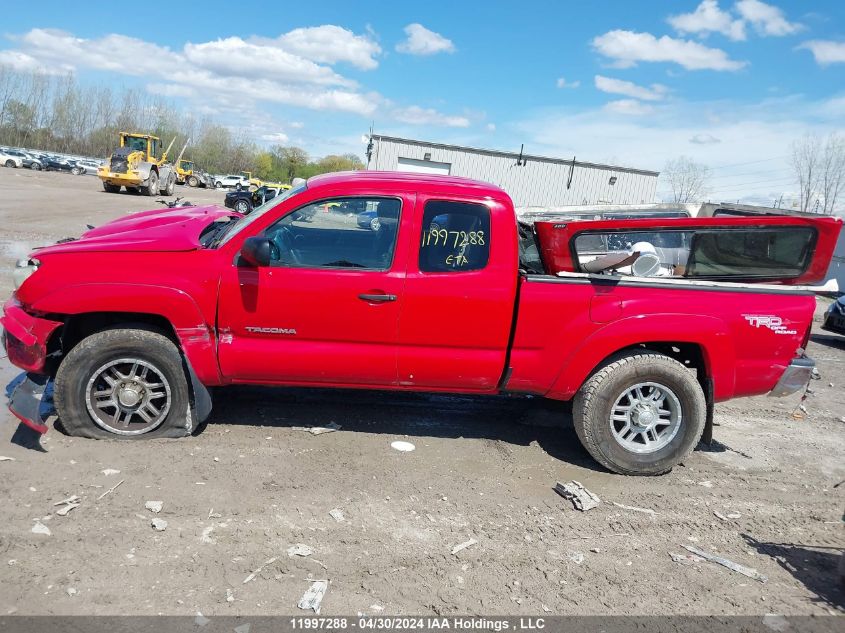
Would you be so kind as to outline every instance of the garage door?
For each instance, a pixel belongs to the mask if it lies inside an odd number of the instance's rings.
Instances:
[[[398,171],[444,175],[450,175],[451,164],[439,162],[405,158],[400,157],[398,160]]]

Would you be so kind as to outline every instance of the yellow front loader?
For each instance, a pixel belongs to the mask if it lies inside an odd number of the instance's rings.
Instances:
[[[162,141],[154,135],[120,132],[120,145],[113,153],[108,162],[98,169],[98,177],[102,180],[105,191],[116,194],[124,186],[128,192],[140,193],[149,196],[162,195],[173,195],[176,179],[175,169],[167,160],[168,154],[173,145],[175,138],[162,153]]]

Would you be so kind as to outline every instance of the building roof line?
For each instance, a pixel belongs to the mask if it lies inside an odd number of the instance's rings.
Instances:
[[[432,148],[470,152],[516,159],[520,157],[520,153],[507,151],[456,145],[390,136],[381,134],[371,134],[373,139],[410,144]],[[578,166],[657,177],[660,172],[620,166],[587,162],[575,160],[574,164]],[[523,153],[521,155],[523,159],[567,165],[573,165],[573,160]]]

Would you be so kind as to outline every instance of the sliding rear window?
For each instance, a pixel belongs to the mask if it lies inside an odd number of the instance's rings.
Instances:
[[[572,243],[574,257],[582,271],[594,272],[599,271],[622,275],[641,275],[643,271],[648,271],[647,276],[726,280],[756,279],[771,280],[788,279],[800,276],[810,265],[817,236],[815,228],[794,226],[770,227],[664,229],[629,231],[591,231],[577,234]],[[622,256],[635,254],[644,259],[636,266]]]
[[[816,240],[816,230],[810,227],[791,227],[764,227],[736,230],[706,230],[696,231],[693,237],[685,276],[701,278],[745,277],[782,279],[796,277],[802,274],[809,266]]]

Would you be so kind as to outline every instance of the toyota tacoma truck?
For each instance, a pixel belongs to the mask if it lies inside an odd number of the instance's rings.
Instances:
[[[4,342],[10,361],[26,372],[15,384],[9,408],[32,429],[46,431],[41,398],[50,384],[60,425],[72,436],[131,439],[186,436],[211,413],[210,387],[243,384],[489,394],[530,394],[573,403],[574,427],[586,450],[607,469],[630,476],[663,474],[684,459],[710,430],[714,403],[741,396],[783,395],[803,389],[814,366],[805,355],[815,304],[811,285],[823,281],[842,221],[793,217],[611,220],[520,225],[510,197],[496,186],[459,178],[396,173],[358,172],[317,176],[279,195],[246,216],[214,206],[147,211],[123,217],[68,240],[36,250],[16,268],[16,290],[3,309]],[[351,208],[375,212],[379,229],[360,228]]]

